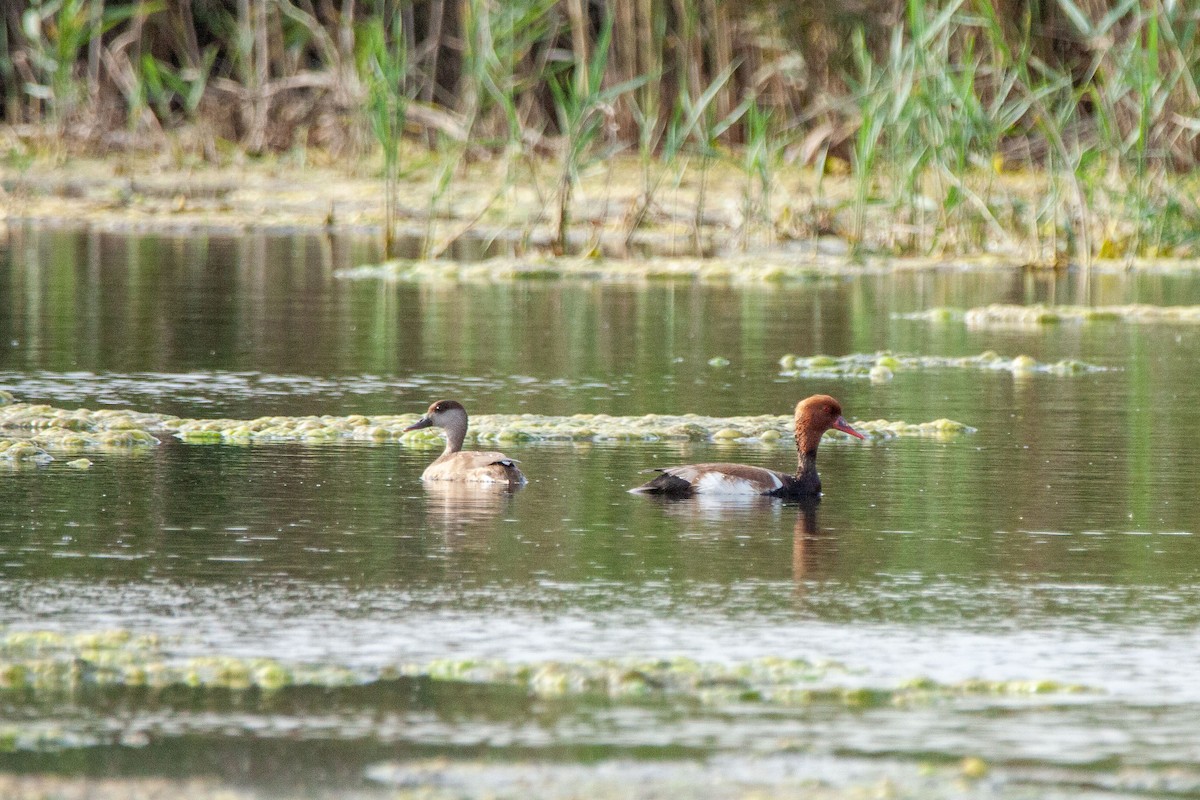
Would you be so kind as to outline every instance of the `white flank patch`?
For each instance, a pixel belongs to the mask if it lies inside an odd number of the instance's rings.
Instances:
[[[737,477],[718,472],[705,473],[694,485],[696,492],[706,494],[739,495],[758,495],[780,487],[783,483],[776,477],[767,473],[774,483],[771,487],[764,487],[758,483]]]

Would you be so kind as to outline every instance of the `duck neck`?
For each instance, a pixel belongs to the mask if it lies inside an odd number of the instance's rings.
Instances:
[[[799,456],[796,478],[807,487],[811,488],[815,492],[819,492],[820,488],[820,482],[816,462],[816,449],[809,451],[800,451]]]
[[[465,418],[460,419],[454,418],[442,425],[446,435],[446,447],[443,453],[443,457],[448,456],[461,451],[467,429],[467,422]]]
[[[819,433],[814,434],[811,430],[797,427],[796,438],[798,453],[798,465],[796,475],[797,479],[804,484],[806,488],[815,493],[820,492],[820,482],[817,470],[817,451],[821,437]]]

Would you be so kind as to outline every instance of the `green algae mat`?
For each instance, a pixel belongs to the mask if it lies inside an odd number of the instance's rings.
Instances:
[[[993,304],[969,309],[938,308],[902,315],[907,319],[919,320],[937,323],[960,321],[970,326],[1043,326],[1064,323],[1102,323],[1119,322],[1149,324],[1182,324],[1191,325],[1200,323],[1200,305],[1160,305],[1142,304],[1086,306],[1078,305],[1027,305]]]
[[[420,415],[265,417],[252,420],[190,419],[137,411],[65,409],[16,402],[7,394],[0,413],[0,447],[0,458],[16,461],[46,462],[53,453],[136,450],[161,443],[154,434],[175,436],[187,443],[299,442],[311,444],[344,440],[375,442],[395,441],[419,447],[437,446],[444,439],[438,430],[405,431]],[[561,417],[538,415],[478,415],[470,418],[469,439],[477,442],[700,441],[774,443],[791,441],[791,417],[770,415],[722,418],[693,415],[653,415],[626,417],[597,414],[584,414]],[[946,419],[920,423],[880,420],[855,422],[855,428],[875,440],[901,436],[950,436],[974,432],[968,425]]]

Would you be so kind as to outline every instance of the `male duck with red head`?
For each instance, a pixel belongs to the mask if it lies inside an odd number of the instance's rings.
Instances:
[[[764,495],[790,499],[811,498],[821,495],[821,485],[816,466],[817,449],[822,436],[828,430],[839,430],[860,439],[866,438],[845,421],[839,401],[827,395],[814,395],[798,403],[795,410],[795,435],[799,460],[797,472],[793,475],[755,466],[727,463],[708,463],[656,469],[661,474],[645,484],[630,491],[676,497],[688,497],[699,494],[710,495]]]
[[[516,465],[516,461],[499,452],[475,451],[461,451],[468,425],[468,417],[463,404],[454,400],[441,400],[432,404],[425,415],[415,423],[403,430],[408,431],[434,426],[442,428],[446,434],[447,443],[444,452],[423,471],[422,481],[452,481],[508,484],[512,486],[526,484],[526,479]]]

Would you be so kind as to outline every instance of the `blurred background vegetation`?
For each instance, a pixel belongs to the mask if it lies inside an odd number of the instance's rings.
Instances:
[[[37,0],[6,4],[0,32],[0,120],[27,141],[42,136],[92,152],[169,146],[215,162],[230,152],[257,155],[310,147],[338,158],[380,152],[391,184],[403,169],[401,141],[447,156],[434,190],[444,194],[463,162],[496,158],[552,161],[558,249],[565,248],[575,187],[587,168],[624,152],[641,166],[643,199],[627,213],[641,221],[662,182],[681,179],[662,165],[685,163],[699,185],[698,218],[708,169],[731,165],[746,178],[746,214],[777,224],[771,197],[779,169],[799,164],[845,180],[849,196],[842,206],[821,209],[819,184],[806,224],[811,232],[834,228],[856,242],[866,236],[872,209],[883,204],[891,217],[922,233],[896,249],[945,248],[950,230],[959,249],[1006,237],[1047,242],[1051,260],[1064,251],[1088,255],[1163,254],[1186,248],[1200,219],[1186,175],[1200,159],[1200,5],[1186,0],[757,0],[737,4],[708,0]],[[1037,192],[1019,192],[999,178],[1028,173],[1042,175]]]

